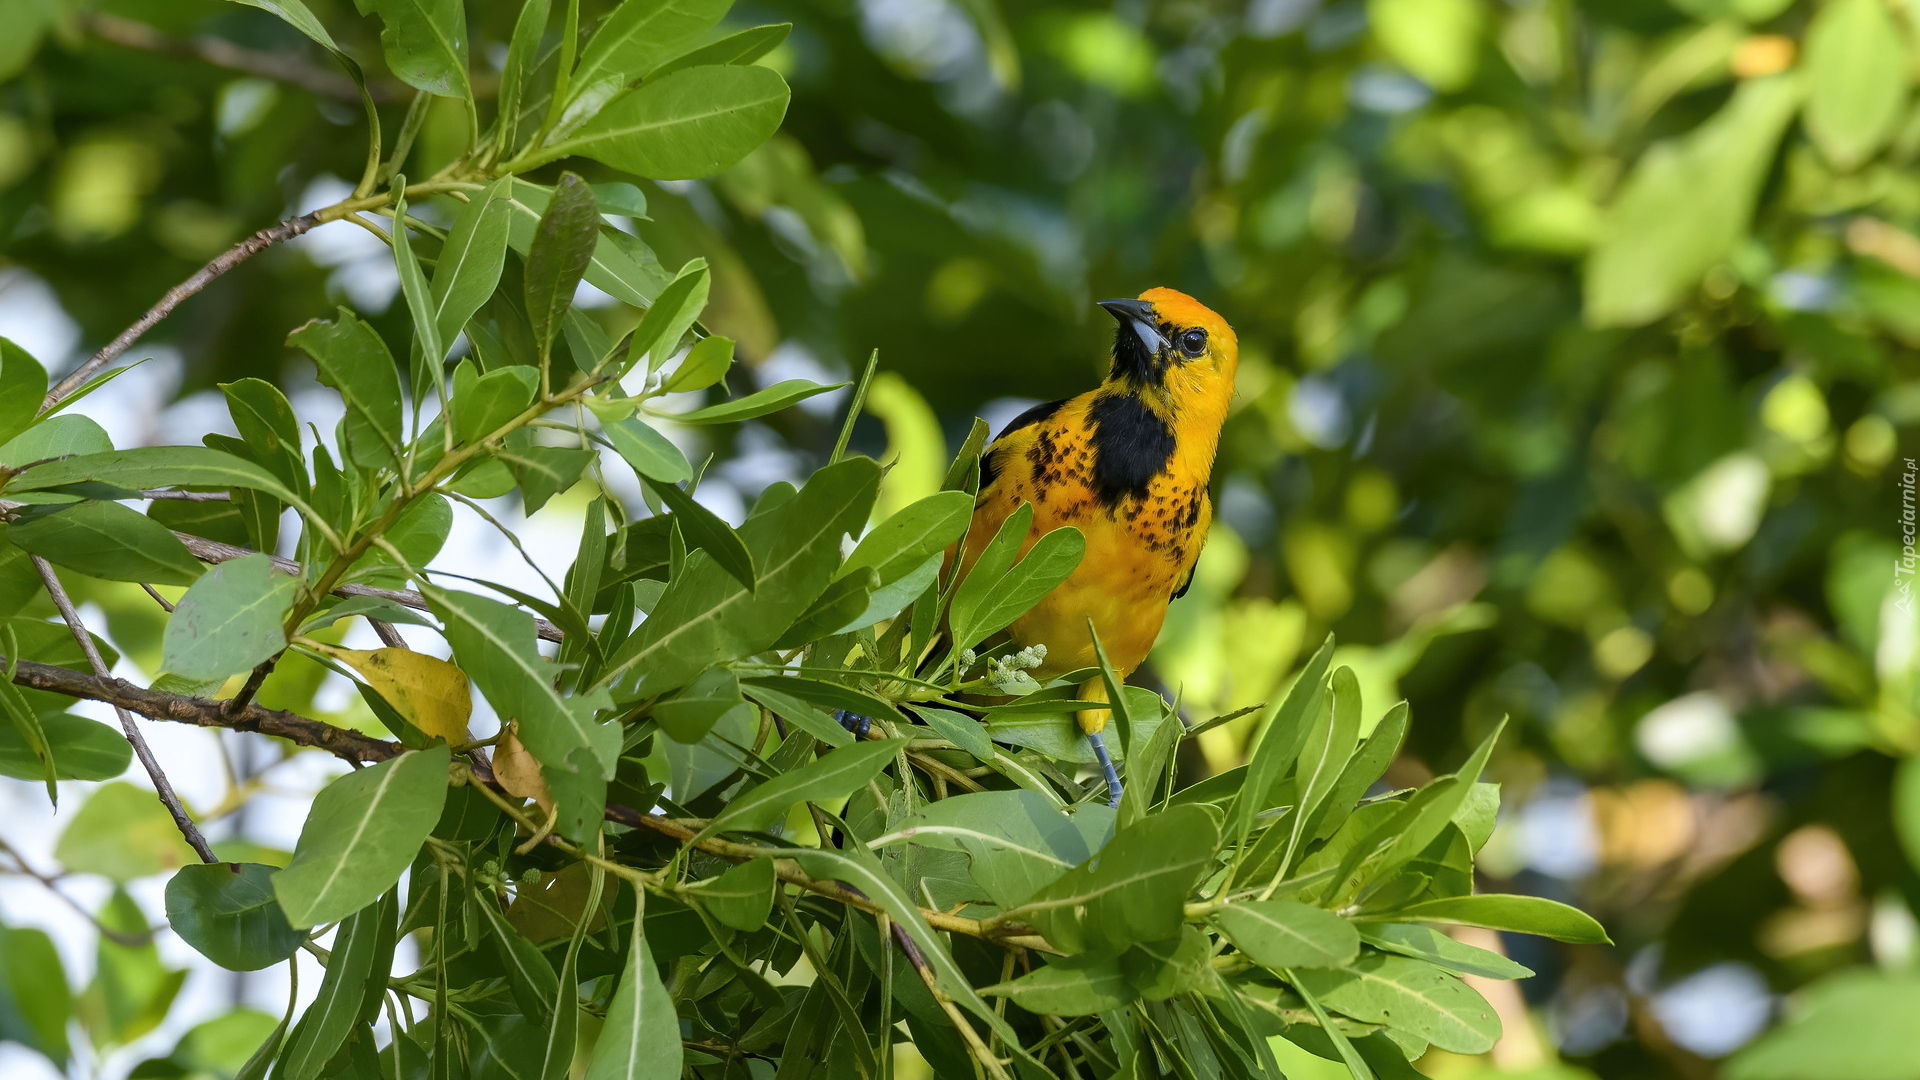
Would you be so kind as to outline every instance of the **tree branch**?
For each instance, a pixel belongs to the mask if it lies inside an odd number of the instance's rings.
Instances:
[[[229,713],[225,702],[156,691],[108,676],[96,676],[62,667],[22,659],[15,662],[14,682],[24,687],[107,703],[150,719],[253,732],[284,739],[299,745],[323,750],[354,764],[375,763],[398,756],[406,747],[295,714],[254,703]]]
[[[204,837],[191,819],[126,708],[116,706],[116,711],[125,735],[155,787],[158,797],[169,812],[182,835],[206,863],[218,861]],[[39,555],[32,555],[31,559],[49,594],[89,663],[96,678],[107,678],[107,668],[89,633],[84,626],[70,598],[59,581],[51,565]]]
[[[179,538],[193,555],[205,562],[216,564],[259,553],[252,550],[177,531],[173,534]],[[354,584],[342,584],[332,590],[334,594],[342,596],[362,596],[380,599],[411,609],[425,611],[431,610],[421,593],[411,590],[397,590]],[[557,643],[563,640],[563,631],[553,623],[535,616],[536,635],[541,639]],[[301,576],[304,570],[300,563],[274,555],[268,555],[274,568],[291,576]]]
[[[245,260],[272,245],[303,234],[321,222],[317,214],[307,214],[291,218],[257,232],[215,258],[180,284],[173,287],[138,320],[92,357],[57,383],[46,396],[39,411],[44,414],[81,387],[104,367],[123,353],[148,330],[168,316],[181,302],[199,292],[215,279]]]
[[[325,751],[356,765],[385,761],[401,755],[406,747],[289,712],[252,704],[230,711],[228,702],[172,694],[142,688],[122,680],[26,660],[16,660],[13,681],[23,687],[105,702],[152,719],[259,733]],[[1010,946],[1054,953],[1055,949],[1039,936],[1004,932],[981,921],[921,908],[921,914],[933,928],[992,940]],[[844,884],[812,878],[790,859],[774,858],[778,877],[785,882],[870,913],[884,914],[886,909]],[[696,828],[615,802],[604,807],[606,820],[630,827],[647,829],[685,844],[696,835]],[[737,860],[766,856],[767,850],[708,837],[696,845],[703,851]],[[497,792],[500,786],[489,764],[476,755],[467,763],[475,781]],[[0,655],[0,666],[10,659]]]
[[[175,38],[147,24],[109,14],[94,13],[83,16],[83,26],[98,38],[120,46],[173,57],[197,60],[222,68],[294,85],[320,96],[334,98],[359,104],[361,92],[347,75],[314,65],[299,56],[249,49],[220,38],[203,35],[188,39]],[[368,81],[368,91],[376,102],[386,103],[400,99],[398,88],[386,81]]]

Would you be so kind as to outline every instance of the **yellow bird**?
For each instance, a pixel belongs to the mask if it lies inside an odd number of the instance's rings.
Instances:
[[[1100,305],[1118,320],[1109,374],[1099,387],[1071,399],[1039,405],[1014,419],[982,456],[981,489],[961,557],[964,574],[1005,521],[1023,502],[1032,504],[1035,515],[1021,555],[1047,531],[1073,525],[1086,536],[1086,553],[1075,572],[1008,630],[1021,647],[1044,643],[1048,652],[1035,676],[1043,680],[1097,664],[1088,619],[1122,680],[1143,662],[1154,643],[1171,601],[1186,593],[1213,514],[1208,489],[1220,434],[1233,396],[1238,356],[1236,334],[1222,317],[1182,292],[1156,287],[1134,299],[1102,301]],[[1100,734],[1110,712],[1102,708],[1078,713],[1107,781],[1111,801],[1117,805],[1122,787]],[[1080,688],[1082,700],[1107,701],[1103,680],[1095,677]]]

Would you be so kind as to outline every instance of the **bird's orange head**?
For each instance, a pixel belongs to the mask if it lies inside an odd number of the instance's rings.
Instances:
[[[1237,336],[1221,316],[1186,294],[1165,287],[1149,289],[1136,299],[1103,301],[1100,305],[1118,320],[1109,382],[1177,414],[1195,410],[1223,415],[1232,396],[1238,357]]]

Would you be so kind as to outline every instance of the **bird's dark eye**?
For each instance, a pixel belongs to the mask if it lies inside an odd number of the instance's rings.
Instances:
[[[1179,339],[1180,346],[1187,354],[1197,356],[1205,351],[1207,342],[1207,332],[1203,329],[1196,328],[1188,330],[1181,335]]]

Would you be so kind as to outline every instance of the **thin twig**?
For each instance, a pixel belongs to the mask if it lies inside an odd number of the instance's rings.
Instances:
[[[101,12],[82,16],[84,27],[97,37],[120,46],[185,59],[195,59],[222,68],[294,85],[318,95],[358,103],[361,92],[345,74],[312,64],[297,56],[249,49],[220,38],[202,35],[189,39],[174,38],[147,24]],[[385,81],[376,80],[368,82],[368,91],[378,103],[399,100],[401,88]]]
[[[165,612],[170,613],[174,610],[174,605],[166,599],[150,584],[142,583],[142,587],[156,602]]]
[[[224,702],[150,690],[116,678],[92,675],[71,669],[20,659],[15,664],[14,682],[24,687],[57,693],[71,697],[101,701],[151,719],[242,731],[251,731],[288,740],[294,744],[325,750],[344,760],[356,763],[377,763],[403,754],[406,747],[288,712],[253,704],[229,715]]]
[[[118,930],[107,925],[96,915],[60,889],[57,878],[38,871],[16,850],[0,839],[0,851],[11,857],[15,864],[11,867],[0,867],[0,872],[16,873],[33,879],[93,924],[98,932],[107,939],[126,947],[139,947],[152,943],[155,931],[130,932]]]
[[[252,700],[277,665],[279,654],[275,654],[254,667],[238,693],[223,703],[228,712],[233,713],[245,708]]]
[[[408,644],[393,624],[382,620],[369,618],[368,621],[385,646],[390,648],[405,649],[409,648]]]
[[[186,491],[167,489],[147,489],[140,492],[143,498],[151,499],[196,502],[219,502],[232,501],[229,491]]]
[[[93,376],[123,353],[148,330],[168,316],[182,301],[198,293],[215,279],[255,254],[275,244],[301,235],[320,223],[319,215],[310,213],[288,219],[255,233],[209,262],[180,284],[173,287],[139,319],[91,358],[61,380],[47,394],[39,411],[44,414],[88,382]]]
[[[252,550],[176,531],[175,534],[195,557],[207,563],[220,563],[260,553]],[[386,600],[399,606],[425,611],[430,609],[423,595],[414,590],[398,590],[353,584],[340,584],[332,592],[342,596],[363,596]],[[556,643],[563,640],[563,632],[551,622],[535,617],[536,633],[541,639]],[[268,555],[275,569],[292,576],[301,576],[304,570],[300,563],[279,556]]]
[[[128,710],[117,705],[115,710],[125,734],[155,787],[159,799],[165,805],[183,836],[204,861],[210,863],[218,861],[204,837],[189,816]],[[40,556],[32,555],[32,561],[56,606],[87,659],[96,678],[108,678],[108,671],[89,633],[81,621],[77,611],[50,564]]]

